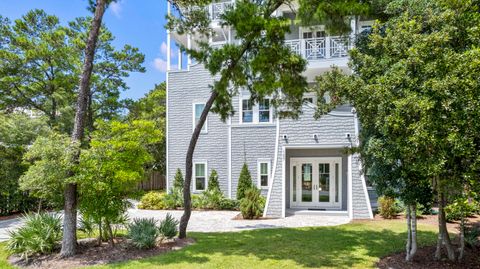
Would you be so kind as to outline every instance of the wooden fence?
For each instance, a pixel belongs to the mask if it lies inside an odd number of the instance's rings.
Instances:
[[[141,190],[147,191],[156,190],[165,190],[166,186],[166,183],[165,176],[158,172],[154,171],[148,173],[150,174],[146,176],[146,179],[138,184],[138,189]]]

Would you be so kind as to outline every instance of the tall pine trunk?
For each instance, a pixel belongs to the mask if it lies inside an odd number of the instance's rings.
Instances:
[[[107,0],[97,0],[95,11],[90,30],[86,46],[84,64],[80,80],[79,91],[77,99],[76,110],[73,132],[71,139],[73,145],[81,145],[84,136],[85,122],[87,114],[87,108],[89,92],[90,80],[93,68],[94,55],[104,12],[107,4]],[[77,218],[77,183],[68,183],[65,188],[64,194],[65,198],[64,206],[63,235],[61,253],[61,257],[70,257],[76,253],[77,237],[76,238]],[[80,151],[76,150],[72,157],[72,163],[78,163]]]
[[[417,231],[416,204],[411,204],[413,205],[407,205],[407,235],[406,256],[406,261],[412,261],[416,253],[417,249]]]
[[[200,134],[209,112],[218,94],[216,91],[212,91],[211,95],[208,100],[192,135],[189,146],[187,151],[186,160],[186,166],[185,179],[183,188],[184,208],[184,213],[181,218],[179,228],[179,238],[186,238],[186,233],[188,222],[190,218],[191,214],[191,197],[190,190],[192,175],[192,163],[194,150]]]

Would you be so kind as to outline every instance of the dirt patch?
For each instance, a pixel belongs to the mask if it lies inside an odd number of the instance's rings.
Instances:
[[[0,216],[0,221],[5,220],[7,220],[21,217],[23,215],[20,213],[15,213],[13,214],[4,216]]]
[[[451,262],[446,259],[437,261],[434,260],[434,255],[436,246],[431,246],[418,249],[417,253],[412,262],[405,262],[405,252],[393,254],[382,258],[380,260],[377,264],[378,268],[385,269],[435,269],[439,268],[454,269],[480,269],[480,259],[478,255],[480,250],[479,248],[465,248],[465,256],[463,262]]]
[[[58,253],[47,255],[38,256],[30,258],[28,264],[17,256],[11,256],[8,261],[14,265],[23,268],[54,269],[76,268],[91,265],[95,265],[113,263],[144,258],[154,256],[171,251],[180,249],[195,242],[193,239],[175,239],[171,241],[163,243],[152,249],[146,250],[140,250],[133,247],[124,238],[117,238],[114,247],[110,247],[108,243],[104,243],[100,246],[96,245],[96,240],[79,240],[78,253],[73,257],[65,259],[61,259]]]

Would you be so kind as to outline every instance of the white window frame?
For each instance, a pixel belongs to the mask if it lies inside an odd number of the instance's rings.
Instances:
[[[260,112],[259,107],[259,103],[257,102],[252,104],[252,111],[253,113],[252,122],[243,122],[243,100],[249,100],[251,96],[244,96],[240,98],[239,105],[239,123],[242,124],[272,124],[274,118],[273,113],[272,98],[267,97],[263,98],[269,100],[269,121],[267,122],[260,122],[259,119],[259,114]]]
[[[271,179],[271,160],[269,159],[258,159],[257,162],[257,185],[259,189],[268,189],[271,183],[270,181]],[[261,164],[262,164],[265,163],[267,164],[267,175],[268,177],[267,182],[267,186],[262,186],[261,183]]]
[[[196,110],[196,105],[204,105],[205,107],[206,103],[204,102],[194,102],[192,105],[192,133],[194,132],[196,125],[196,114],[195,116]],[[208,133],[208,114],[202,129],[200,133]]]
[[[196,192],[202,192],[208,189],[208,175],[209,177],[207,162],[205,161],[196,161],[198,162],[193,162],[192,173],[193,171],[193,179],[194,177],[193,184],[193,191]],[[196,182],[197,178],[196,171],[196,165],[199,164],[203,164],[205,167],[205,189],[203,190],[197,190],[196,187]]]

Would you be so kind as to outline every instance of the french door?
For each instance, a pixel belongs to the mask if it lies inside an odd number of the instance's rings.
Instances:
[[[324,208],[341,208],[341,198],[342,188],[341,184],[342,178],[341,157],[336,157],[328,158],[321,157],[317,158],[290,158],[290,201],[291,207]]]

